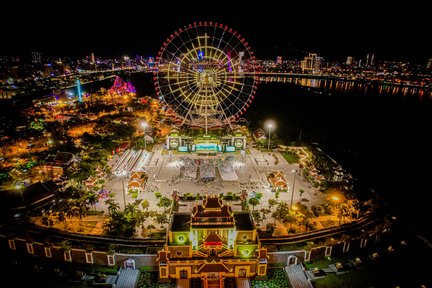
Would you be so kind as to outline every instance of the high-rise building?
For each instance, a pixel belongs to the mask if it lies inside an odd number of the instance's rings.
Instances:
[[[375,58],[374,54],[372,54],[370,64],[370,66],[374,66],[375,62]]]
[[[315,63],[317,56],[317,54],[315,53],[309,53],[309,55],[307,56],[305,56],[304,60],[301,61],[300,65],[302,70],[305,71],[311,71],[315,69]]]
[[[276,63],[277,64],[282,64],[283,63],[283,59],[282,56],[277,56]]]
[[[365,65],[368,66],[369,66],[369,54],[367,54],[366,57],[366,61]]]
[[[95,62],[95,58],[94,53],[91,53],[91,63],[94,64]]]
[[[426,69],[430,70],[431,68],[432,70],[432,58],[429,58],[428,63],[427,61]]]
[[[352,65],[353,61],[353,57],[352,56],[348,56],[346,62],[347,65]]]
[[[36,64],[40,64],[41,62],[41,54],[42,54],[41,52],[33,51],[32,53],[31,51],[32,59],[32,63]]]

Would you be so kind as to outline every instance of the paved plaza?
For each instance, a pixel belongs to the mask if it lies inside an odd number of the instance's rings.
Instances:
[[[238,194],[244,189],[250,194],[254,192],[260,192],[264,195],[255,209],[268,208],[268,199],[275,199],[275,192],[272,192],[267,176],[271,170],[282,170],[285,175],[288,186],[288,192],[279,192],[279,201],[290,203],[294,177],[296,177],[294,186],[293,204],[305,199],[302,203],[310,208],[313,205],[318,206],[326,202],[325,195],[319,192],[300,175],[298,164],[288,164],[279,151],[263,152],[251,147],[250,152],[243,156],[239,153],[221,153],[215,156],[199,156],[193,153],[178,153],[170,155],[163,152],[163,144],[157,144],[153,147],[151,159],[141,168],[148,174],[148,178],[145,190],[134,199],[127,192],[128,176],[118,176],[114,175],[106,181],[106,186],[114,195],[114,200],[123,208],[126,203],[139,203],[145,199],[149,201],[151,210],[162,212],[163,208],[157,206],[158,201],[153,193],[158,191],[164,196],[170,197],[174,188],[182,195],[186,193],[205,195],[210,194],[231,193]],[[182,158],[199,159],[217,159],[226,157],[231,154],[234,158],[234,165],[238,180],[234,181],[222,181],[219,175],[212,181],[205,183],[187,178],[180,178],[180,171],[179,164]],[[184,201],[179,207],[179,211],[190,211],[195,202]],[[240,201],[227,201],[232,203],[233,211],[241,211]],[[108,206],[103,200],[97,204],[97,209],[107,211]],[[121,156],[116,155],[109,161],[111,166],[116,166]],[[268,223],[272,219],[266,219],[262,224]],[[300,188],[304,191],[300,197]],[[123,186],[126,193],[122,192]],[[252,143],[248,143],[250,148]],[[293,170],[297,171],[294,175]]]

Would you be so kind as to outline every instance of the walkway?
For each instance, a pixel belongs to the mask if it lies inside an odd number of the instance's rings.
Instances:
[[[239,288],[250,288],[250,282],[248,278],[236,278],[236,287]]]
[[[120,274],[118,277],[115,288],[135,288],[137,285],[139,277],[139,270],[133,269],[125,269],[121,268],[120,270]]]
[[[285,270],[288,276],[288,278],[292,288],[313,288],[313,286],[309,280],[307,278],[304,271],[303,270],[303,266],[299,264],[300,265],[290,265],[285,267]]]
[[[190,286],[191,279],[177,279],[177,281],[176,288],[189,288]]]

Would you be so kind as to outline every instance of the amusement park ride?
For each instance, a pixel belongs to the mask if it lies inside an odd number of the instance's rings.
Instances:
[[[231,137],[225,141],[208,141],[208,130],[228,126],[233,130],[232,124],[236,122],[250,105],[256,93],[258,80],[256,78],[256,60],[247,41],[236,31],[222,24],[204,21],[206,22],[195,22],[177,30],[166,39],[159,51],[156,59],[158,69],[154,72],[154,82],[157,95],[165,110],[175,115],[176,121],[180,126],[185,125],[194,128],[204,129],[205,133],[204,138],[195,143],[187,140],[187,136],[179,137],[178,132],[168,137],[167,142],[168,149],[182,149],[188,151],[196,149],[226,152],[226,146],[237,149],[245,149],[245,137],[236,133],[238,137]]]
[[[205,133],[202,137],[192,137],[180,134],[177,129],[173,129],[167,139],[167,149],[183,152],[191,151],[201,153],[231,152],[246,149],[246,137],[239,131],[234,131],[232,124],[246,111],[255,95],[257,82],[255,78],[255,59],[249,45],[241,35],[227,26],[211,22],[196,22],[176,31],[167,38],[157,56],[158,67],[154,79],[157,95],[167,111],[172,111],[181,125],[204,129]],[[208,196],[201,205],[195,205],[192,213],[182,214],[177,213],[173,214],[166,245],[158,254],[159,274],[160,279],[173,279],[189,281],[193,278],[203,279],[203,287],[224,287],[224,278],[243,278],[259,276],[265,277],[267,269],[267,250],[262,248],[249,213],[233,213],[230,206],[225,204],[217,197]],[[208,134],[209,129],[221,128],[228,125],[233,133],[220,137]]]

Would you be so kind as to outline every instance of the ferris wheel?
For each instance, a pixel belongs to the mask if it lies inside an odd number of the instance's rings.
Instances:
[[[222,24],[210,22],[195,22],[177,30],[167,38],[159,52],[156,61],[158,65],[154,80],[158,97],[165,105],[165,109],[173,113],[181,125],[185,124],[195,127],[205,128],[207,134],[207,128],[229,125],[244,113],[254,97],[258,82],[255,78],[256,63],[255,58],[248,44],[242,36],[234,30]]]

